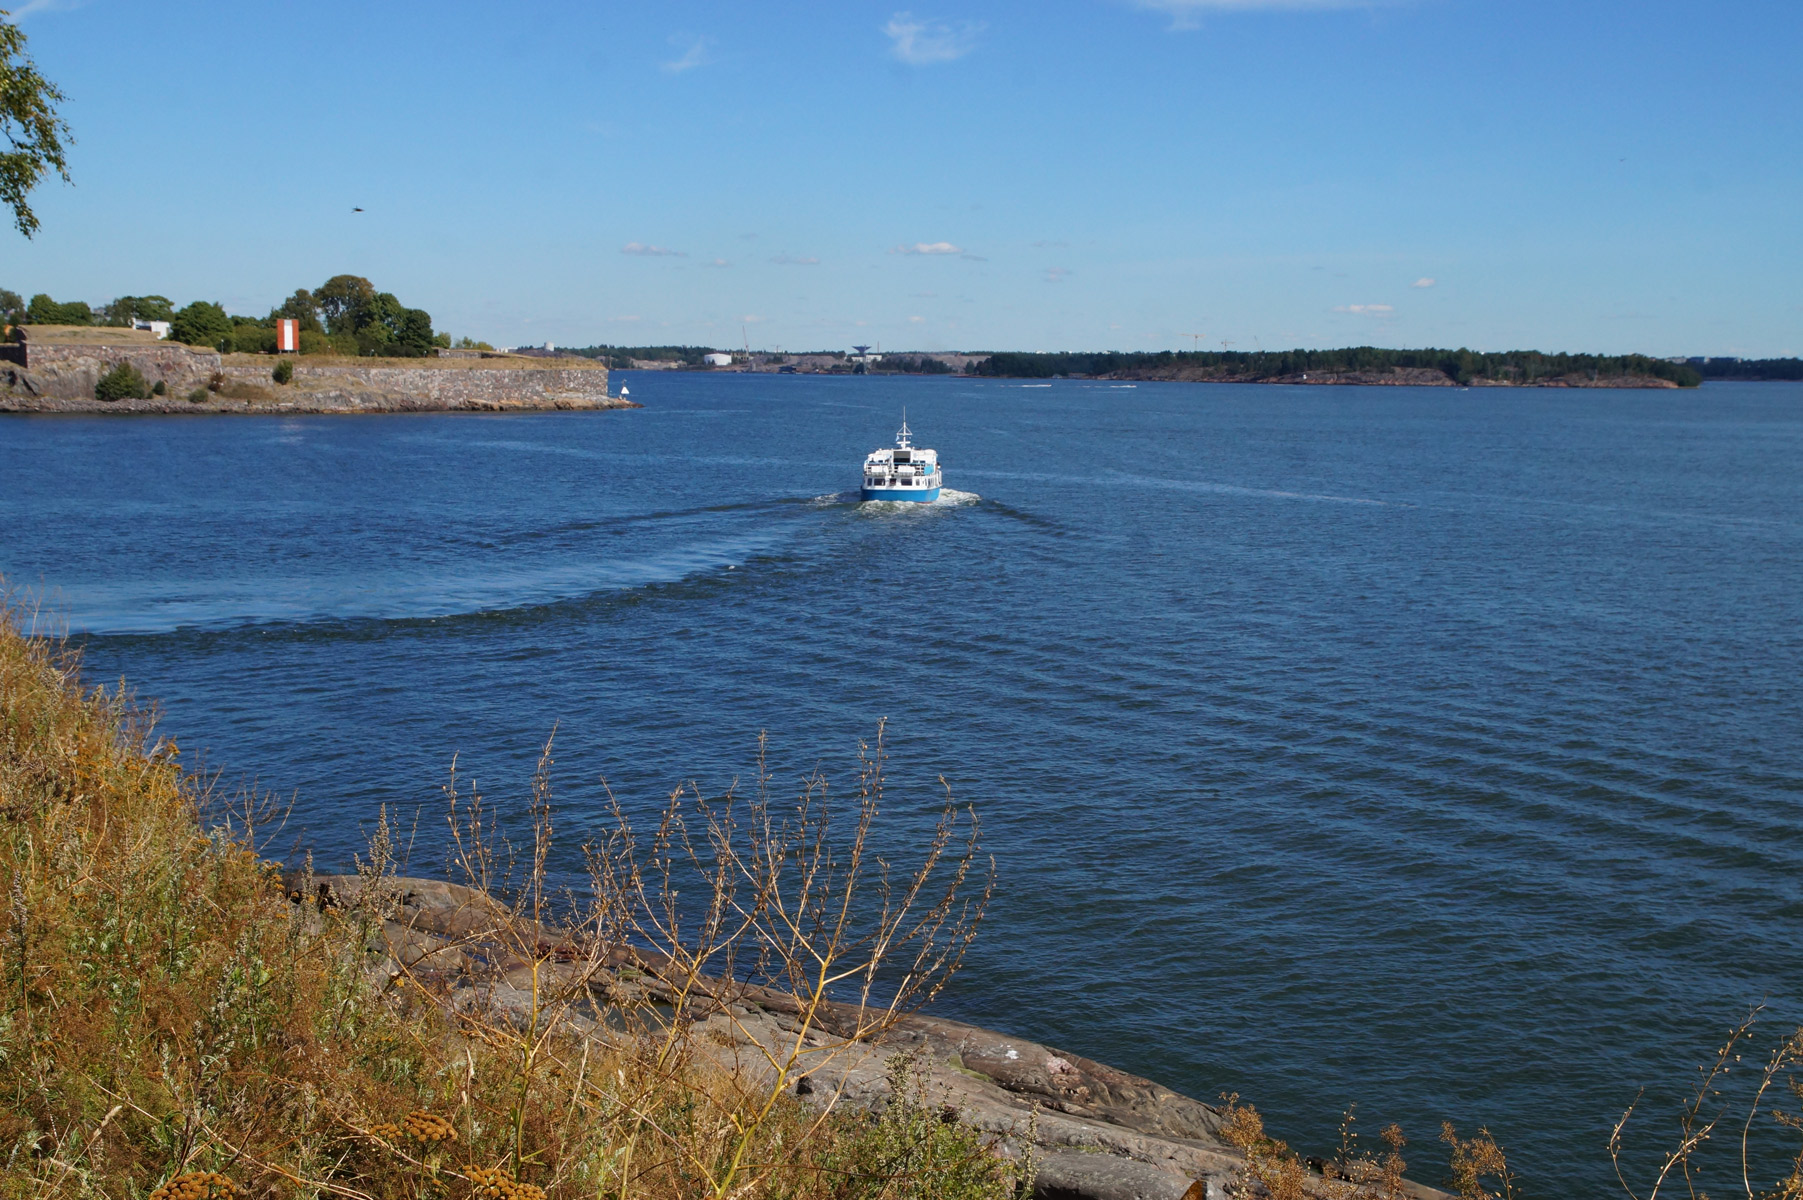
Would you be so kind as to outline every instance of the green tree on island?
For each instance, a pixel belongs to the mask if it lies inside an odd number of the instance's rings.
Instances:
[[[11,148],[0,154],[0,201],[11,208],[16,228],[29,239],[40,225],[26,198],[47,172],[53,170],[66,182],[70,181],[65,154],[65,142],[73,143],[67,124],[57,115],[56,106],[65,99],[59,89],[41,76],[26,51],[26,36],[8,17],[6,10],[0,10],[0,128]]]
[[[278,319],[296,319],[302,333],[324,334],[321,323],[319,306],[312,292],[304,288],[296,290],[293,295],[270,313],[271,324]]]
[[[175,341],[191,345],[203,345],[216,348],[233,333],[234,325],[221,305],[197,300],[175,313],[170,337]]]
[[[348,275],[333,276],[311,296],[334,348],[351,349],[355,354],[418,357],[429,355],[436,344],[429,314],[423,310],[407,308],[392,293],[378,292],[367,278]]]
[[[174,321],[174,303],[166,297],[158,295],[145,296],[122,296],[102,307],[97,314],[97,324],[115,327],[131,327],[135,321]]]
[[[355,332],[358,317],[367,307],[376,295],[373,285],[365,278],[348,275],[337,275],[328,280],[313,294],[319,316],[324,321],[326,332],[333,335]]]
[[[46,294],[41,293],[33,296],[26,310],[25,321],[30,324],[87,326],[95,323],[91,307],[84,301],[59,303]]]

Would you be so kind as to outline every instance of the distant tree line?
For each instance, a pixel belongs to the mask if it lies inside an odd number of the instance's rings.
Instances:
[[[1688,364],[1706,380],[1787,381],[1803,381],[1803,360],[1795,357],[1757,360],[1718,357],[1688,359]]]
[[[869,372],[876,373],[939,374],[952,374],[956,372],[952,366],[937,358],[928,356],[886,355],[879,362],[870,365]]]
[[[742,356],[743,351],[721,350],[706,346],[669,345],[663,346],[629,346],[597,345],[580,348],[565,348],[560,352],[603,360],[613,369],[631,369],[634,362],[671,362],[686,368],[702,368],[706,356],[711,353],[727,353]],[[956,369],[932,356],[888,355],[867,367],[867,373],[953,374]],[[778,365],[788,361],[788,355],[765,354],[760,356],[765,365]],[[811,356],[845,357],[844,351],[810,351],[801,353]]]
[[[1694,387],[1702,376],[1689,365],[1641,355],[1604,356],[1523,351],[1485,353],[1462,349],[1389,350],[1369,346],[1328,350],[1298,350],[1266,352],[1050,353],[998,352],[971,367],[971,374],[1016,378],[1087,377],[1184,369],[1200,370],[1232,381],[1262,381],[1307,373],[1386,372],[1405,368],[1437,370],[1459,384],[1483,380],[1523,384],[1573,375],[1599,377],[1648,376]]]
[[[276,321],[285,317],[299,321],[299,353],[356,356],[424,357],[452,344],[449,334],[433,332],[431,316],[425,310],[406,307],[392,293],[378,292],[367,278],[338,274],[315,290],[299,289],[263,318],[230,314],[218,303],[198,300],[177,310],[167,296],[124,296],[96,309],[81,301],[59,302],[46,294],[35,295],[28,302],[10,290],[0,289],[0,320],[9,325],[31,324],[128,327],[139,321],[169,321],[171,340],[236,353],[274,353],[277,345]]]
[[[704,359],[707,354],[720,352],[711,347],[701,346],[628,346],[596,345],[582,348],[567,348],[563,352],[574,355],[604,360],[609,367],[616,369],[631,369],[634,360],[678,363],[685,367],[698,368],[704,365]]]

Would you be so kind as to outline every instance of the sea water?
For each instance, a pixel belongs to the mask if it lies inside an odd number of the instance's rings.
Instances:
[[[84,644],[89,680],[125,679],[164,706],[162,732],[214,768],[294,800],[287,842],[344,865],[384,805],[405,817],[418,869],[437,870],[438,791],[453,756],[497,805],[519,807],[534,757],[553,727],[565,870],[600,819],[601,777],[638,812],[687,778],[714,792],[752,774],[760,730],[782,782],[817,767],[849,791],[857,743],[886,719],[898,846],[919,832],[941,777],[979,812],[1000,883],[983,932],[941,1011],[1119,1065],[1203,1098],[1237,1090],[1305,1152],[1331,1150],[1341,1109],[1356,1101],[1363,1128],[1400,1120],[1431,1183],[1439,1120],[1492,1129],[1538,1195],[1605,1193],[1609,1128],[1643,1083],[1664,1104],[1747,1005],[1767,1000],[1778,1021],[1803,1015],[1803,387],[1761,383],[1647,392],[1166,385],[659,374],[629,377],[637,412],[341,417],[7,418],[0,422],[0,569]],[[863,455],[890,442],[905,404],[919,444],[939,450],[952,491],[930,505],[855,503]]]

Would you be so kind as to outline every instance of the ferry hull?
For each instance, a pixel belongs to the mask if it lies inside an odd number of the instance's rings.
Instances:
[[[929,502],[939,499],[941,487],[936,486],[929,488],[890,489],[886,488],[862,488],[860,497],[861,501],[898,501]]]

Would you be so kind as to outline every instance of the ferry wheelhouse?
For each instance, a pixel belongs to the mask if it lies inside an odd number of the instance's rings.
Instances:
[[[865,460],[861,501],[932,501],[939,498],[941,491],[941,475],[935,450],[914,448],[904,414],[902,425],[896,436],[894,449],[880,449],[869,454]]]

